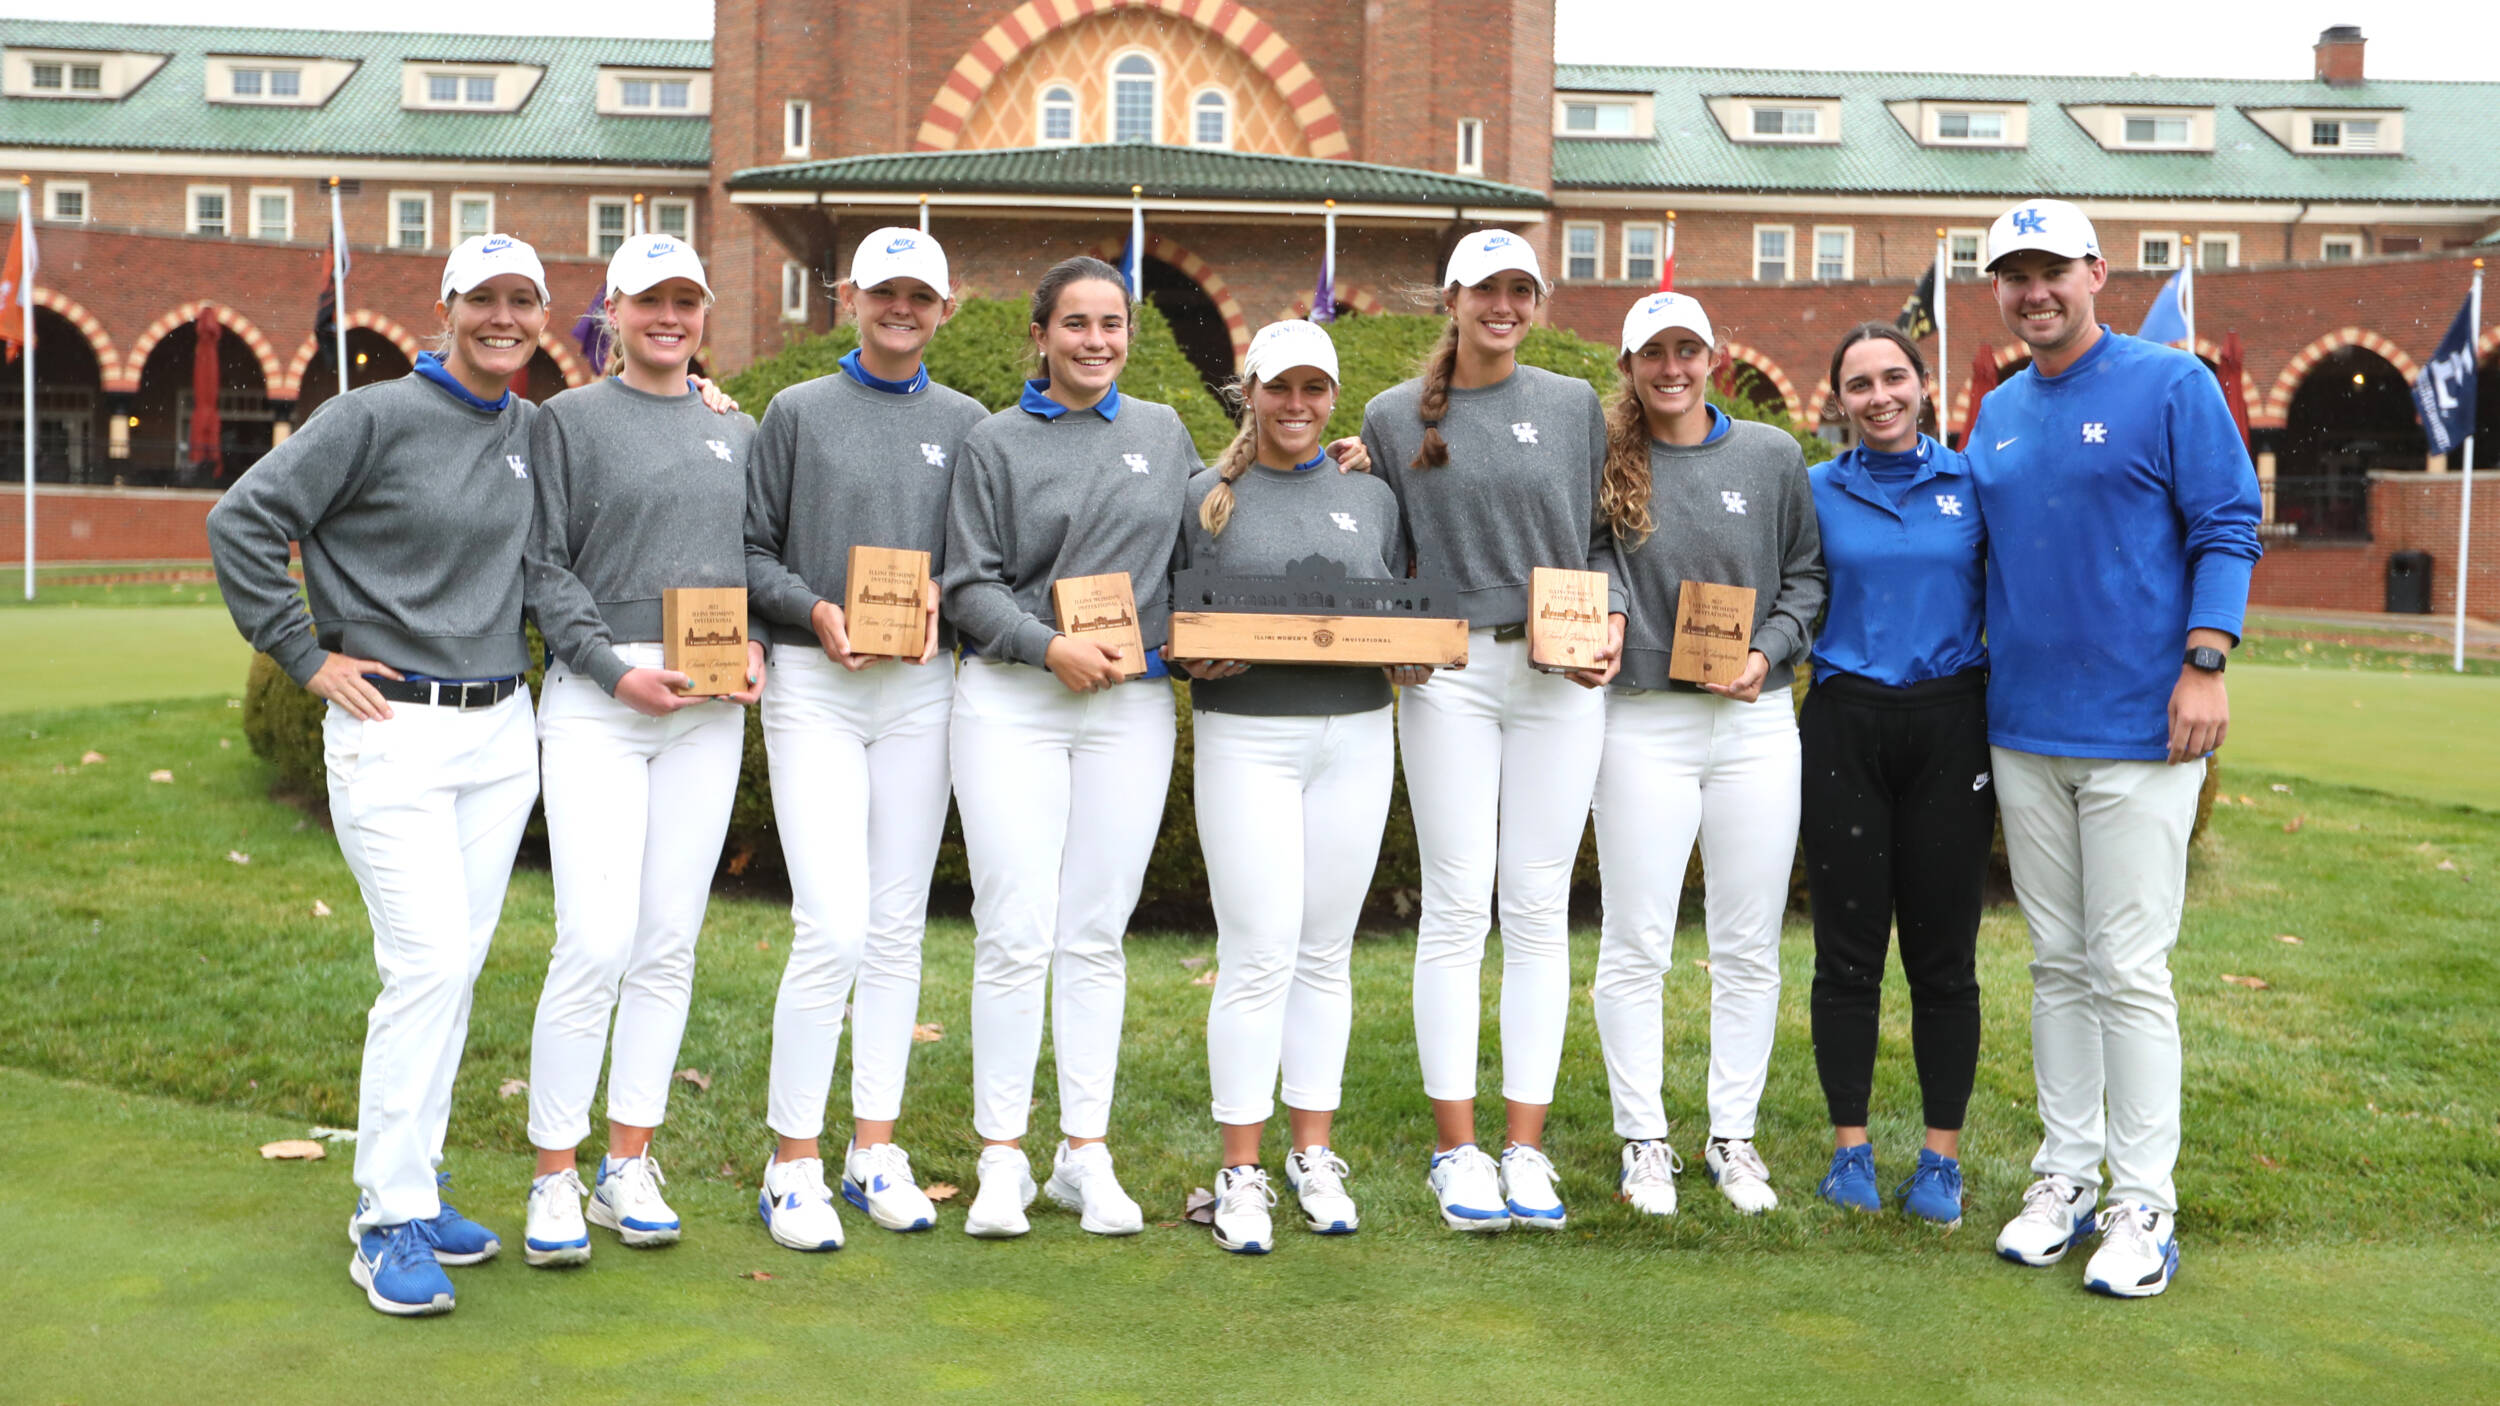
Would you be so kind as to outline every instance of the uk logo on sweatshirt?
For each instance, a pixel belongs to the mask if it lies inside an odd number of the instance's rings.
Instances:
[[[1359,530],[1357,520],[1353,514],[1345,512],[1331,512],[1329,515],[1333,523],[1341,530],[1349,532],[1355,532]]]
[[[2108,436],[2108,428],[2105,422],[2085,422],[2081,428],[2082,442],[2088,444],[2106,444]]]
[[[718,460],[725,462],[732,461],[733,457],[729,445],[724,441],[716,439],[708,439],[704,442]]]
[[[1730,490],[1722,490],[1721,494],[1724,511],[1734,514],[1748,515],[1746,499],[1741,492]]]
[[[525,460],[521,455],[505,455],[507,462],[517,479],[524,480],[528,478]]]
[[[1532,422],[1513,423],[1510,428],[1518,442],[1525,444],[1535,444],[1539,443],[1537,430]]]
[[[1952,494],[1937,494],[1934,500],[1942,516],[1959,517],[1963,515],[1963,506],[1958,495]]]
[[[1144,475],[1150,473],[1150,468],[1146,455],[1139,453],[1127,453],[1122,456],[1124,462],[1132,473]]]
[[[936,467],[945,467],[946,463],[945,451],[941,445],[923,442],[919,446],[926,465]]]

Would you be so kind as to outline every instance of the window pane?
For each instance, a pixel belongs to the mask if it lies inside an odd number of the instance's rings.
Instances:
[[[1219,102],[1212,107],[1202,104],[1196,114],[1194,140],[1201,145],[1223,145],[1226,140],[1226,113]]]
[[[1847,233],[1840,231],[1822,231],[1817,234],[1816,278],[1825,280],[1846,278],[1848,271],[1847,264],[1850,240]]]
[[[2210,270],[2230,267],[2232,250],[2229,241],[2212,239],[2200,242],[2199,266],[2203,269]]]
[[[1632,110],[1629,105],[1609,104],[1597,108],[1598,131],[1609,134],[1629,134],[1632,130]]]
[[[1981,239],[1978,235],[1959,234],[1950,236],[1948,247],[1949,275],[1956,277],[1974,277],[1981,272]]]
[[[1658,274],[1655,258],[1635,255],[1627,258],[1625,268],[1625,275],[1627,279],[1645,283],[1656,278]]]
[[[32,65],[34,87],[42,89],[58,89],[63,87],[63,66],[56,63],[39,63]]]
[[[1565,108],[1565,130],[1576,132],[1591,132],[1597,129],[1597,107],[1592,104],[1567,104]]]
[[[2185,144],[2189,136],[2187,119],[2165,118],[2156,123],[2158,141],[2165,144]]]
[[[19,189],[12,187],[0,188],[0,220],[14,221],[18,218],[19,206]]]
[[[794,150],[806,150],[809,145],[809,106],[803,102],[792,102],[786,105],[787,130],[785,140],[788,147]]]
[[[1965,113],[1944,113],[1939,115],[1938,124],[1939,137],[1943,139],[1967,139],[1970,134],[1970,115]]]
[[[596,226],[594,246],[596,254],[603,257],[614,253],[623,243],[627,224],[627,206],[621,201],[596,202],[593,207]]]
[[[2376,150],[2380,122],[2374,119],[2361,120],[2348,120],[2343,124],[2346,149],[2354,150]]]
[[[470,104],[490,104],[494,101],[495,91],[495,79],[491,76],[470,76],[465,81],[465,101]]]
[[[460,238],[465,238],[490,232],[490,202],[483,199],[464,199],[456,202],[456,219]]]
[[[1634,258],[1652,257],[1656,254],[1661,232],[1654,227],[1640,226],[1627,226],[1621,231],[1627,255]]]
[[[254,97],[261,95],[263,88],[263,71],[255,69],[236,69],[231,72],[233,96]]]
[[[1074,109],[1070,106],[1053,104],[1045,106],[1043,114],[1043,134],[1046,141],[1072,141],[1074,137]]]
[[[690,205],[678,202],[655,202],[652,208],[653,228],[655,232],[671,235],[683,239],[689,237]]]
[[[690,83],[682,80],[666,80],[658,84],[658,105],[664,109],[687,109],[690,104]]]
[[[1816,135],[1819,130],[1819,112],[1811,109],[1791,109],[1784,114],[1785,130],[1788,135]]]
[[[1154,135],[1153,108],[1154,84],[1149,80],[1122,79],[1115,83],[1112,137],[1114,141],[1152,140]]]
[[[101,86],[101,71],[99,66],[91,65],[73,65],[70,71],[70,86],[75,91],[99,91]]]
[[[2141,245],[2141,263],[2146,267],[2168,268],[2173,264],[2171,240],[2159,238],[2145,238]]]
[[[2129,117],[2125,120],[2124,140],[2131,143],[2149,143],[2155,140],[2156,123],[2153,119]]]
[[[86,193],[82,190],[57,190],[51,193],[55,219],[69,221],[80,221],[84,219]]]
[[[449,103],[458,101],[458,78],[448,75],[429,75],[427,82],[428,102]]]
[[[225,233],[226,207],[226,197],[221,194],[204,192],[195,195],[195,213],[198,232],[206,234],[221,234]]]
[[[278,69],[269,72],[269,91],[272,97],[292,98],[300,96],[300,70]]]
[[[1480,125],[1474,119],[1459,123],[1457,165],[1462,169],[1472,169],[1479,164],[1478,148]]]
[[[1757,279],[1767,281],[1784,281],[1788,276],[1788,259],[1789,233],[1784,230],[1759,230],[1757,234]]]
[[[1757,108],[1752,113],[1752,132],[1758,135],[1782,135],[1785,130],[1785,114],[1781,109]]]
[[[2324,259],[2332,261],[2350,260],[2356,257],[2356,244],[2349,240],[2327,240],[2322,247],[2322,255]]]
[[[653,86],[650,81],[629,79],[621,82],[621,105],[630,108],[646,108],[653,104]]]
[[[1131,54],[1122,58],[1115,67],[1114,73],[1122,75],[1140,75],[1153,76],[1156,71],[1152,62],[1143,55]]]
[[[1597,250],[1600,230],[1593,226],[1573,226],[1567,230],[1568,251],[1575,254],[1594,254]]]
[[[2326,147],[2340,146],[2341,138],[2341,124],[2336,122],[2320,121],[2312,123],[2311,141],[2313,146]]]
[[[265,238],[284,238],[287,232],[289,202],[285,196],[263,195],[256,198],[255,209],[255,236]]]

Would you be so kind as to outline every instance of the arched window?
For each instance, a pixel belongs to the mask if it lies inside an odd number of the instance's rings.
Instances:
[[[1153,59],[1142,53],[1130,52],[1117,59],[1112,68],[1111,141],[1158,141],[1159,71]]]
[[[1231,143],[1228,96],[1220,89],[1208,89],[1197,94],[1192,103],[1190,140],[1193,145],[1204,147],[1229,147]]]
[[[1077,138],[1076,100],[1072,88],[1054,83],[1042,92],[1039,103],[1037,141],[1042,144],[1062,144],[1075,142]]]

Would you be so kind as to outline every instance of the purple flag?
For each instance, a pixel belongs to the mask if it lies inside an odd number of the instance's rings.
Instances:
[[[574,325],[572,333],[594,375],[606,375],[608,340],[600,316],[605,289],[595,293],[588,309]]]

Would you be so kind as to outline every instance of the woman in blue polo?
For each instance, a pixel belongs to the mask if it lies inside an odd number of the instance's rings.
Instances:
[[[1845,1209],[1882,1209],[1867,1123],[1883,963],[1895,923],[1913,1007],[1912,1040],[1927,1129],[1914,1172],[1895,1189],[1908,1213],[1950,1228],[1962,1217],[1958,1137],[1973,1082],[1981,1027],[1974,953],[1996,805],[1985,726],[1986,653],[1982,640],[1985,534],[1966,458],[1918,430],[1927,399],[1928,371],[1914,344],[1891,325],[1869,322],[1847,332],[1834,354],[1829,375],[1859,446],[1809,471],[1829,578],[1828,615],[1813,648],[1814,681],[1801,715],[1803,841],[1811,889],[1817,958],[1810,1007],[1815,1058],[1835,1133],[1835,1152],[1818,1194]]]

